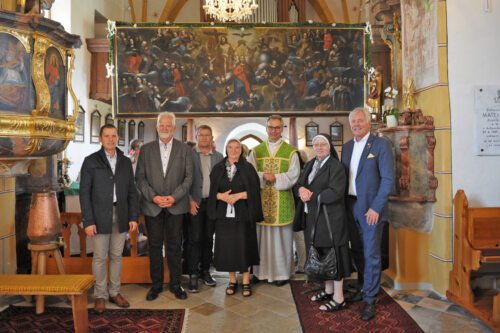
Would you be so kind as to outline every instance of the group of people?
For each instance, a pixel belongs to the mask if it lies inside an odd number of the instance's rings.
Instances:
[[[320,309],[327,312],[345,309],[348,303],[343,294],[343,279],[350,276],[353,263],[357,271],[358,291],[351,296],[350,301],[365,301],[360,318],[367,321],[375,316],[375,303],[380,286],[381,262],[381,241],[383,226],[387,221],[387,203],[394,181],[392,148],[387,140],[370,134],[371,115],[362,108],[355,108],[348,117],[354,139],[344,144],[340,161],[328,134],[319,134],[313,140],[314,158],[301,169],[301,161],[297,149],[282,139],[284,124],[280,115],[271,115],[267,121],[268,139],[253,148],[246,159],[242,153],[242,144],[236,139],[230,139],[225,148],[225,156],[214,150],[212,129],[206,125],[198,126],[196,134],[197,145],[193,149],[173,138],[176,126],[175,115],[169,112],[160,113],[157,120],[158,139],[142,146],[134,175],[131,161],[117,147],[117,129],[112,125],[104,125],[100,132],[101,150],[85,158],[81,172],[80,198],[86,235],[94,238],[93,272],[96,277],[95,294],[95,311],[103,313],[107,299],[121,307],[129,307],[128,301],[119,293],[122,251],[127,231],[136,231],[139,212],[145,216],[152,285],[146,296],[147,301],[155,300],[163,290],[163,246],[169,264],[170,290],[178,299],[187,299],[187,294],[181,284],[183,223],[187,223],[187,268],[189,276],[188,292],[197,293],[200,278],[207,286],[215,286],[217,282],[209,272],[212,261],[216,271],[229,272],[229,282],[226,288],[226,295],[235,295],[239,287],[237,272],[242,274],[241,288],[243,297],[252,296],[252,284],[265,280],[278,286],[285,285],[294,274],[294,231],[303,233],[306,250],[312,245],[322,255],[334,248],[338,274],[334,280],[324,281],[325,289],[310,299],[315,302],[322,302]],[[109,285],[106,276],[106,256],[109,260]]]

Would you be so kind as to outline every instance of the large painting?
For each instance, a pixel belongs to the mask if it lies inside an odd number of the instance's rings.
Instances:
[[[364,73],[365,59],[365,36],[362,26],[337,27],[307,24],[306,26],[256,26],[243,28],[234,26],[186,25],[153,27],[149,26],[118,26],[112,41],[115,70],[113,96],[113,105],[116,116],[129,117],[151,116],[162,111],[173,111],[179,113],[187,113],[191,116],[212,114],[241,115],[275,113],[299,115],[315,112],[333,113],[351,110],[355,107],[364,105],[365,87]]]
[[[31,58],[22,42],[12,35],[5,33],[0,33],[0,111],[11,111],[20,113],[30,115],[34,106],[34,93],[29,92],[34,90],[31,78]]]
[[[438,45],[437,34],[437,0],[428,0],[427,5],[423,1],[407,0],[401,2],[402,9],[403,35],[403,81],[405,85],[410,78],[414,81],[416,89],[421,89],[439,82]]]

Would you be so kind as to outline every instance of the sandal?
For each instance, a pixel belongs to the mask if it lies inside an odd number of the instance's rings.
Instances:
[[[236,281],[235,283],[229,282],[226,288],[226,295],[234,295],[236,292],[238,288],[238,284]]]
[[[242,284],[242,294],[244,297],[248,297],[252,295],[252,291],[251,286],[250,284]]]
[[[311,301],[316,302],[325,301],[323,300],[331,299],[333,295],[333,293],[331,294],[326,293],[325,291],[321,291],[320,293],[315,295],[310,298]]]
[[[319,309],[324,312],[330,312],[339,311],[343,310],[347,308],[347,304],[345,300],[341,303],[337,303],[336,301],[332,299],[331,301],[321,306],[320,307]]]

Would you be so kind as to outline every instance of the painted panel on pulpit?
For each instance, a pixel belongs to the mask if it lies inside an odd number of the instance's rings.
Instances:
[[[322,25],[253,27],[182,25],[172,27],[118,26],[112,43],[115,68],[113,105],[118,116],[150,116],[162,111],[170,111],[189,114],[194,116],[212,114],[238,115],[276,113],[299,115],[320,112],[332,113],[340,111],[350,111],[355,107],[364,105],[365,93],[364,67],[365,63],[365,36],[362,26],[336,27]]]
[[[18,113],[30,115],[34,106],[34,99],[30,96],[34,95],[34,90],[31,78],[31,55],[25,51],[26,49],[22,42],[12,35],[5,33],[0,33],[0,111],[12,111]]]
[[[51,117],[61,119],[65,119],[66,101],[66,70],[61,55],[57,49],[51,46],[47,51],[45,59],[45,78],[49,89],[51,101]]]

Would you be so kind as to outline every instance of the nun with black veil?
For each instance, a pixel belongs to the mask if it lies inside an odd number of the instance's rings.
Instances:
[[[226,289],[226,295],[234,295],[238,288],[236,272],[242,272],[242,296],[247,297],[252,295],[249,270],[253,265],[259,265],[259,258],[256,227],[256,223],[264,220],[263,216],[260,193],[260,181],[254,167],[242,156],[242,145],[237,139],[230,139],[226,146],[226,158],[214,166],[210,175],[210,192],[207,205],[207,210],[210,218],[216,220],[215,227],[214,265],[218,271],[229,271],[229,283]]]
[[[325,281],[325,290],[310,298],[315,302],[327,302],[320,306],[320,310],[328,312],[344,310],[347,306],[343,293],[343,279],[349,277],[351,272],[346,211],[344,200],[346,185],[346,173],[331,142],[331,137],[327,134],[319,134],[312,139],[315,158],[308,162],[305,166],[294,189],[299,197],[294,222],[294,231],[304,230],[306,248],[308,252],[312,241],[312,234],[313,226],[316,225],[316,230],[314,234],[314,246],[320,255],[326,255],[334,247],[337,266],[337,275],[335,279]]]

